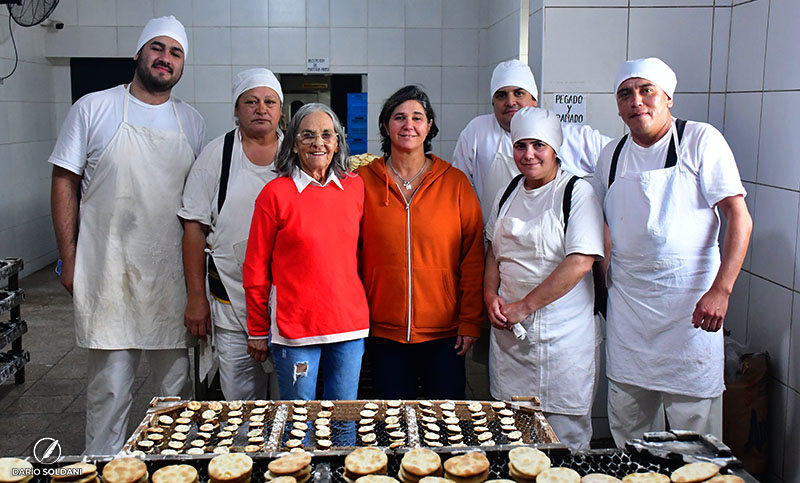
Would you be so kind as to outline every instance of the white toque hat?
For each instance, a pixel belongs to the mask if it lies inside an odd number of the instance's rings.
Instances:
[[[497,90],[501,88],[511,86],[523,88],[531,94],[534,99],[538,99],[538,89],[532,72],[529,66],[519,60],[513,60],[505,61],[498,64],[495,68],[493,72],[490,84],[490,98],[492,98]]]
[[[522,139],[537,139],[547,144],[558,154],[563,138],[561,124],[556,114],[549,110],[541,108],[529,107],[523,107],[515,113],[511,120],[511,136],[514,143]]]
[[[134,56],[146,43],[154,38],[161,36],[167,36],[177,41],[182,46],[184,53],[184,57],[188,52],[188,40],[185,29],[182,23],[171,15],[152,19],[148,21],[139,37]]]
[[[274,74],[269,70],[265,68],[252,68],[237,73],[233,81],[232,96],[234,105],[241,94],[250,89],[257,87],[268,87],[275,91],[283,104],[283,95],[280,83]]]
[[[673,70],[664,62],[660,58],[650,57],[623,62],[618,71],[614,88],[614,94],[618,91],[620,85],[628,79],[633,78],[641,78],[649,80],[664,90],[669,98],[673,97],[677,83],[677,79]]]

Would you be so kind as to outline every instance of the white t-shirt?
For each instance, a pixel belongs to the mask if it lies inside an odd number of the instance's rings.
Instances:
[[[116,133],[123,119],[123,105],[127,90],[123,84],[109,89],[88,94],[79,99],[70,109],[63,124],[53,151],[48,161],[53,164],[83,176],[81,188],[81,193],[85,191],[100,157]],[[168,131],[180,131],[172,105],[173,101],[180,118],[180,125],[190,145],[196,154],[200,152],[205,140],[205,124],[203,118],[193,107],[174,97],[168,102],[158,105],[147,104],[129,94],[128,113],[128,123],[134,125],[145,126]]]
[[[722,134],[710,124],[692,121],[688,121],[680,142],[681,160],[698,179],[702,195],[711,209],[726,197],[746,194],[733,154]],[[654,144],[646,148],[636,144],[629,135],[624,148],[628,151],[626,168],[628,172],[637,173],[664,168],[668,149],[672,138],[671,132],[667,134]],[[600,155],[597,165],[596,175],[592,179],[592,183],[599,200],[603,204],[607,190],[611,159],[620,139],[618,138],[607,145]],[[618,177],[623,166],[621,154],[616,170]]]
[[[510,133],[502,129],[493,114],[480,115],[469,122],[459,136],[452,158],[452,164],[466,174],[480,198],[484,181],[487,177],[498,150],[513,159],[513,149]],[[563,141],[558,153],[562,163],[561,168],[579,176],[584,176],[594,173],[597,160],[602,149],[611,139],[588,126],[562,122]]]
[[[243,150],[240,133],[237,127],[234,139],[227,190],[222,212],[224,225],[219,224],[218,202],[224,134],[209,142],[195,162],[187,178],[183,195],[183,205],[177,214],[183,219],[197,221],[210,227],[206,242],[223,256],[233,256],[236,269],[224,271],[225,263],[216,263],[231,301],[244,301],[244,290],[242,286],[242,266],[256,198],[267,183],[277,177],[273,164],[262,166],[254,164],[248,160]],[[236,307],[211,299],[212,320],[217,327],[233,330],[246,331],[246,306]],[[282,141],[283,133],[278,130],[278,143]]]

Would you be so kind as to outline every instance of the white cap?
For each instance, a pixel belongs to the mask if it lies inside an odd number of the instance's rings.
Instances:
[[[137,42],[136,50],[134,56],[146,43],[154,38],[161,36],[167,36],[177,41],[183,49],[185,56],[188,52],[188,39],[183,24],[172,15],[150,19],[145,26]]]
[[[257,87],[268,87],[275,91],[283,104],[283,95],[280,83],[274,74],[269,70],[265,68],[253,68],[239,72],[235,77],[233,81],[233,87],[232,91],[233,103],[235,104],[241,94],[250,89]]]
[[[618,70],[614,90],[615,94],[618,90],[620,85],[628,79],[633,78],[641,78],[649,80],[664,90],[668,97],[672,99],[677,83],[677,79],[675,73],[666,63],[659,59],[654,57],[624,61]]]
[[[538,99],[538,89],[532,72],[529,66],[519,60],[514,59],[499,63],[495,68],[493,72],[490,84],[490,98],[492,98],[497,90],[501,88],[510,86],[522,88],[529,92],[534,99]]]
[[[511,120],[511,136],[514,143],[522,139],[537,139],[549,145],[557,154],[561,146],[563,137],[561,124],[556,114],[549,110],[541,108],[529,107],[523,107],[515,113]]]

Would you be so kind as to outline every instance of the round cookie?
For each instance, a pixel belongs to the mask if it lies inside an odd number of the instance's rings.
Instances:
[[[599,473],[593,473],[585,475],[581,479],[581,483],[619,483],[622,481],[617,478],[610,475]]]
[[[296,452],[283,456],[272,461],[268,465],[269,471],[276,475],[292,475],[302,470],[311,464],[311,455],[306,452]]]
[[[441,459],[438,454],[430,450],[420,448],[411,450],[404,455],[401,462],[401,466],[404,471],[415,476],[421,477],[433,474],[441,468]]]
[[[377,473],[386,468],[388,461],[386,454],[380,449],[368,447],[358,448],[345,457],[345,467],[346,471],[352,474],[361,476],[369,474]]]
[[[252,473],[253,461],[251,457],[242,453],[230,453],[226,454],[220,454],[209,461],[208,468],[209,477],[212,482],[226,482],[237,481],[244,478]]]
[[[124,457],[115,459],[106,464],[102,471],[103,481],[107,483],[131,483],[140,481],[147,476],[147,468],[144,462],[136,458],[128,457]]]
[[[716,464],[705,462],[701,462],[699,463],[695,463],[687,464],[675,470],[671,475],[670,479],[675,483],[693,483],[707,480],[718,474],[720,468]]]
[[[569,468],[558,467],[547,469],[538,474],[536,478],[536,483],[580,483],[580,476],[576,471]]]
[[[444,462],[445,471],[449,474],[461,478],[467,478],[481,475],[489,470],[489,462],[486,456],[482,453],[476,451],[467,453],[463,455],[452,457]]]
[[[198,472],[194,467],[184,464],[178,465],[171,465],[163,467],[154,472],[151,479],[152,483],[192,483],[198,481]]]
[[[622,478],[622,482],[627,483],[669,483],[671,479],[667,476],[659,473],[651,472],[646,473],[635,473],[629,474]]]

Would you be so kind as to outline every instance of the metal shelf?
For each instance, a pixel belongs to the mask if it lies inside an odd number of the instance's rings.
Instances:
[[[14,290],[0,290],[0,315],[10,311],[21,304],[24,300],[24,290],[20,289]]]
[[[27,324],[24,320],[19,320],[2,323],[0,323],[0,347],[4,347],[12,342],[28,331]]]
[[[16,274],[23,269],[24,265],[22,258],[7,258],[5,259],[0,259],[0,280],[8,278]]]
[[[23,370],[25,364],[30,361],[30,355],[28,351],[23,351],[20,353],[12,353],[10,352],[0,353],[0,385],[12,376],[17,376],[19,371]]]

